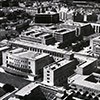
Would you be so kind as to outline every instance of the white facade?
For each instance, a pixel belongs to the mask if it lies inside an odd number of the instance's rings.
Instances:
[[[15,71],[16,71],[20,73],[22,72],[23,73],[35,75],[38,75],[42,69],[42,68],[48,64],[49,64],[49,58],[50,58],[48,54],[42,53],[36,53],[32,51],[23,51],[23,48],[22,51],[13,52],[15,51],[13,49],[11,52],[7,51],[8,52],[3,52],[3,65],[1,65],[5,68],[3,69],[7,69],[7,72],[9,69],[12,74],[14,70]],[[17,72],[16,74],[18,74]]]
[[[61,7],[61,8],[59,12],[59,16],[61,21],[65,21],[69,19],[72,20],[73,20],[73,14],[74,10],[71,9],[70,11],[67,7]]]
[[[100,77],[100,75],[95,73],[92,73],[92,74],[88,76],[89,75],[81,75],[77,74],[71,77],[69,80],[71,84],[71,86],[72,86],[76,87],[79,92],[80,90],[80,89],[84,92],[88,91],[90,94],[94,93],[95,95],[99,95],[100,93],[100,82],[96,81],[98,82],[93,82],[92,80],[94,80],[89,78],[94,77],[95,77],[95,79],[98,77]],[[90,81],[86,79],[90,79],[92,81]]]
[[[100,24],[96,23],[90,23],[93,28],[94,28],[95,32],[96,33],[100,33]]]

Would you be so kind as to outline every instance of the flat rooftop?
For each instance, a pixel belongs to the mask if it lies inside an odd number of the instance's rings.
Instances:
[[[50,36],[52,34],[44,32],[37,31],[39,32],[36,32],[32,33],[34,32],[26,33],[22,34],[21,37],[24,37],[22,36],[27,37],[33,38],[31,37],[40,39],[42,37]]]
[[[16,56],[23,58],[30,59],[34,59],[34,60],[44,57],[49,55],[45,53],[39,53],[27,50],[26,50],[22,48],[19,48],[12,50],[9,52]]]
[[[37,84],[32,82],[32,83],[29,84],[22,89],[20,90],[16,93],[15,94],[15,95],[24,97],[25,95],[29,95],[33,89],[34,89],[40,85],[41,84]]]
[[[86,55],[77,53],[76,54],[75,52],[74,57],[82,61],[79,65],[76,66],[83,68],[84,68],[90,64],[98,60],[97,59],[97,58],[90,57]]]
[[[78,75],[77,74],[73,77],[71,77],[75,80],[71,83],[79,86],[81,86],[95,90],[100,91],[100,83],[98,82],[96,83],[91,81],[85,80],[91,76],[92,75],[88,76]]]
[[[61,28],[54,31],[57,32],[59,34],[65,34],[70,32],[74,30],[66,28],[65,28]]]
[[[30,33],[34,33],[36,31],[33,29],[29,29],[31,30],[28,30],[22,33],[26,34]]]
[[[45,32],[43,31],[50,32],[52,34],[54,32],[58,30],[61,30],[66,29],[66,32],[68,32],[76,30],[77,27],[81,27],[87,25],[91,25],[88,23],[82,23],[76,22],[68,21],[64,23],[60,23],[56,25],[52,24],[53,25],[46,26],[45,24],[39,25],[33,24],[35,25],[30,28],[25,32],[23,33],[27,33],[32,32],[30,33],[34,32],[32,33],[37,32]],[[62,33],[65,34],[63,32],[60,32],[60,34]]]
[[[13,40],[9,42],[12,44],[21,45],[22,46],[35,48],[43,50],[47,50],[48,51],[62,54],[66,54],[68,51],[56,48],[54,46],[50,46],[44,45],[39,43],[33,42],[22,40],[18,39],[20,40]]]
[[[56,62],[55,62],[51,64],[46,66],[46,67],[44,68],[49,69],[54,71],[68,64],[69,63],[73,62],[73,60],[69,60],[63,59],[63,60]]]
[[[81,27],[88,25],[92,25],[88,23],[84,23],[74,22],[70,21],[72,22],[69,21],[64,22],[66,23],[61,23],[56,25],[52,25],[48,27],[46,27],[53,31],[61,30],[62,29],[66,29],[67,32],[76,30],[76,28]]]

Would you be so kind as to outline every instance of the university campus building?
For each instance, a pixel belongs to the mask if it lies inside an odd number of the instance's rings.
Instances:
[[[13,74],[21,76],[25,76],[27,77],[28,75],[33,76],[33,78],[38,75],[42,75],[43,69],[43,67],[47,65],[48,64],[52,63],[54,60],[53,58],[48,55],[50,54],[42,53],[37,53],[32,51],[26,50],[22,48],[14,48],[16,49],[5,51],[7,52],[3,52],[3,65],[2,65],[5,71]]]

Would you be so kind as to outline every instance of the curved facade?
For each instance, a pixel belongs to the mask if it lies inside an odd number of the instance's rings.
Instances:
[[[29,51],[21,50],[23,51],[18,51],[18,49],[14,49],[16,50],[6,51],[8,52],[3,52],[3,65],[2,65],[4,68],[4,70],[10,73],[18,75],[23,76],[24,74],[34,76],[41,75],[42,73],[42,68],[48,64],[53,62],[52,61],[52,60],[48,54],[42,53],[38,53],[31,51],[27,50]]]

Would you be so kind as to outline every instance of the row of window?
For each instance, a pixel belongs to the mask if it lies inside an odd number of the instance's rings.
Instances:
[[[23,60],[16,59],[11,57],[9,57],[9,59],[14,60],[16,62],[20,62],[27,63],[27,61]]]
[[[21,65],[17,63],[9,62],[9,64],[15,66],[15,67],[28,68],[30,69],[31,67],[30,66],[22,65]],[[8,64],[8,61],[5,62]]]
[[[21,63],[19,62],[27,63],[27,61],[29,65],[31,63],[26,60],[21,60],[10,57],[9,58],[10,59],[15,61],[13,62]],[[7,57],[6,55],[6,59],[8,59],[8,55]]]
[[[14,70],[24,72],[30,73],[33,72],[29,69],[23,69],[15,67],[13,67],[9,65],[7,65],[8,68],[12,68]]]
[[[50,72],[51,71],[47,70],[47,83],[50,83]]]
[[[94,92],[95,93],[99,93],[99,91],[89,88],[85,87],[82,87],[83,90],[86,90],[93,93]]]
[[[15,68],[10,67],[12,66],[7,66],[7,67],[17,71],[21,71],[22,70]]]
[[[65,53],[56,52],[45,50],[35,48],[31,47],[30,48],[25,46],[25,47],[21,45],[21,47],[32,50],[33,51],[40,52],[49,53],[51,55],[59,57],[63,57]],[[20,46],[20,45],[19,44],[19,46]]]
[[[100,26],[94,26],[92,27],[96,30],[94,31],[100,33]]]
[[[30,50],[40,52],[49,53],[49,54],[54,56],[63,57],[64,54],[59,53],[50,51],[37,49],[35,48],[30,48]]]
[[[23,68],[30,68],[28,69],[32,68],[30,66],[22,65],[20,66]]]

